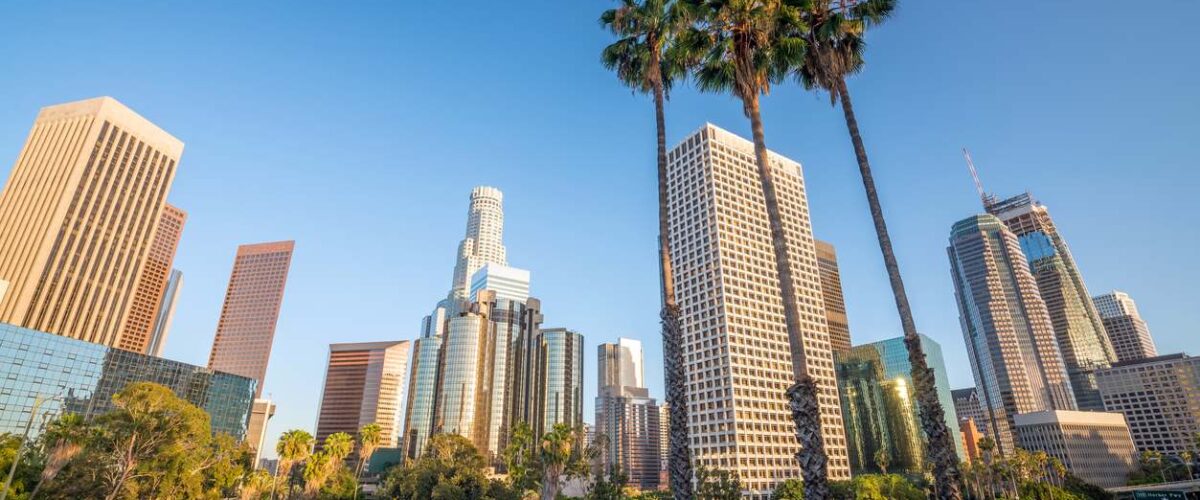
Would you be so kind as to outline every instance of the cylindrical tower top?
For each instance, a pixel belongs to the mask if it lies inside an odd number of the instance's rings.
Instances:
[[[503,193],[498,188],[487,186],[478,186],[472,189],[471,197],[472,199],[481,198],[491,198],[499,201],[503,201]]]

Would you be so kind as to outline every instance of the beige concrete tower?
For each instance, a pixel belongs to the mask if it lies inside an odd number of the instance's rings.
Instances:
[[[239,246],[231,275],[209,361],[209,368],[256,379],[258,383],[256,397],[261,397],[265,376],[294,247],[294,241],[283,241]]]
[[[134,294],[131,308],[117,347],[145,354],[149,353],[151,342],[160,310],[162,306],[177,248],[187,216],[186,212],[166,203],[160,217],[157,230]]]
[[[343,432],[356,436],[360,428],[373,422],[381,427],[381,447],[396,447],[401,429],[401,421],[405,399],[403,392],[408,375],[409,359],[413,344],[409,341],[382,342],[331,344],[315,435],[318,443],[322,443],[332,433]]]
[[[826,317],[829,332],[830,342],[834,351],[845,353],[850,351],[852,347],[837,256],[836,249],[832,244],[815,239],[816,252]]]
[[[8,282],[7,293],[0,295],[0,321],[110,346],[119,346],[121,333],[133,306],[135,293],[150,253],[160,216],[183,150],[183,143],[112,98],[103,97],[42,108],[0,196],[0,282]]]
[[[818,385],[821,429],[827,455],[829,476],[834,480],[850,479],[849,463],[817,259],[800,164],[772,152],[782,219],[785,227],[802,333],[804,359],[793,360],[784,314],[764,197],[752,143],[708,123],[671,150],[668,159],[669,234],[677,300],[681,308],[693,458],[697,465],[737,472],[747,495],[766,497],[784,480],[802,476],[795,454],[800,450],[785,391],[794,383],[793,361],[801,364]]]
[[[473,189],[471,193],[466,234],[459,247],[450,297],[455,300],[463,300],[467,298],[471,284],[471,277],[486,264],[491,263],[507,266],[506,250],[502,240],[503,232],[503,195],[500,190],[492,187],[481,186]]]

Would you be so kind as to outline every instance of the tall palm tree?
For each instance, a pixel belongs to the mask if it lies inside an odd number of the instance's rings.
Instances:
[[[355,470],[355,475],[356,483],[361,479],[362,471],[372,455],[382,442],[382,431],[380,426],[376,423],[371,423],[366,425],[361,428],[358,434],[359,444],[359,460]],[[353,498],[357,499],[358,488],[356,484],[355,490]]]
[[[46,453],[45,463],[38,482],[28,497],[35,498],[42,488],[53,480],[64,467],[83,451],[84,445],[91,431],[85,422],[82,416],[73,413],[64,415],[50,424],[44,435],[44,441],[50,445]]]
[[[621,0],[619,7],[605,11],[601,16],[600,23],[619,39],[602,50],[601,61],[605,67],[614,71],[623,83],[639,92],[653,94],[657,137],[657,169],[661,298],[662,308],[660,312],[666,385],[666,399],[669,409],[669,468],[671,489],[677,499],[692,498],[692,475],[687,422],[686,375],[684,371],[680,311],[675,299],[668,235],[667,169],[664,108],[673,80],[686,75],[687,63],[672,43],[691,20],[685,5],[672,0]]]
[[[916,391],[922,428],[927,438],[927,453],[933,465],[940,498],[960,499],[958,459],[953,442],[954,437],[945,423],[944,410],[938,400],[934,374],[927,364],[890,238],[872,172],[846,84],[846,77],[862,70],[865,45],[863,35],[866,28],[883,22],[894,11],[896,0],[836,0],[812,2],[803,10],[803,17],[809,28],[804,35],[808,49],[803,63],[794,71],[805,88],[827,90],[830,94],[832,104],[840,103],[852,142],[876,232],[901,322]]]
[[[293,429],[283,433],[277,444],[277,452],[279,459],[276,478],[272,486],[272,499],[275,498],[279,480],[282,476],[289,478],[288,489],[284,492],[290,495],[291,489],[290,479],[292,467],[297,463],[305,460],[311,455],[314,442],[312,435],[306,431],[298,429]]]
[[[809,375],[800,324],[800,319],[786,231],[781,216],[774,170],[770,163],[759,103],[760,95],[769,93],[771,85],[780,82],[788,71],[802,63],[805,52],[805,41],[800,35],[805,29],[800,9],[806,2],[802,0],[686,0],[695,7],[700,17],[681,45],[704,53],[694,73],[700,90],[730,93],[741,100],[745,116],[750,120],[757,165],[769,222],[793,367],[795,383],[787,392],[801,450],[797,455],[802,471],[806,499],[828,498],[827,460],[822,439],[816,381]]]
[[[304,484],[304,493],[307,498],[314,499],[318,497],[320,490],[328,480],[335,466],[337,457],[326,449],[313,454],[306,460],[303,472]]]

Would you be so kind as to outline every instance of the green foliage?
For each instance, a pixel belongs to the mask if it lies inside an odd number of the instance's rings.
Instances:
[[[856,500],[922,500],[927,497],[926,493],[901,476],[895,474],[881,475],[869,474],[855,477],[852,482]]]
[[[1081,498],[1089,500],[1112,500],[1114,496],[1101,487],[1088,483],[1071,474],[1067,474],[1063,486],[1067,491],[1072,493]]]
[[[715,469],[701,466],[696,469],[697,488],[696,493],[698,497],[707,500],[737,500],[741,498],[741,489],[740,478],[735,474],[727,470]]]
[[[502,453],[503,460],[511,488],[517,492],[536,491],[540,486],[539,481],[540,479],[538,457],[535,452],[533,431],[527,423],[521,422],[512,428],[508,445]]]
[[[383,494],[388,498],[411,499],[483,499],[490,485],[484,475],[485,460],[468,439],[450,434],[437,434],[430,438],[422,457],[401,467],[396,467],[390,470],[383,482]]]
[[[772,494],[772,500],[804,500],[804,484],[802,480],[794,478],[787,480],[779,485]]]
[[[585,497],[586,500],[623,500],[627,498],[624,491],[627,483],[627,478],[618,471],[613,471],[607,478],[602,476],[598,477],[588,493]]]
[[[347,468],[343,466],[337,468],[333,475],[321,489],[318,498],[325,500],[340,500],[353,498],[357,492],[358,484],[355,474]]]
[[[1085,500],[1085,498],[1077,495],[1065,489],[1046,483],[1029,481],[1023,484],[1020,488],[1020,498],[1024,499],[1039,500]]]

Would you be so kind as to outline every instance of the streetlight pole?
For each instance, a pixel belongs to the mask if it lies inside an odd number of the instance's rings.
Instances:
[[[7,498],[16,469],[22,457],[29,434],[39,408],[43,402],[42,395],[37,395],[34,400],[31,411],[30,417],[25,428],[24,433],[13,459],[13,462],[8,472],[7,478],[4,484],[3,490],[0,490],[0,500],[4,500]]]

